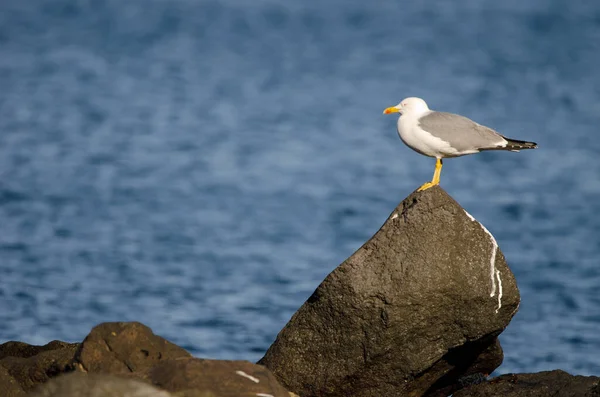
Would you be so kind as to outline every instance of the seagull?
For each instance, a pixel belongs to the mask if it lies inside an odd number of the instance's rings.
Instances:
[[[422,191],[439,184],[443,158],[457,157],[480,152],[486,150],[504,150],[516,152],[522,149],[537,149],[537,143],[507,138],[490,128],[479,124],[466,117],[455,114],[430,110],[427,104],[422,98],[410,97],[403,100],[395,106],[386,108],[382,114],[400,113],[397,125],[398,133],[402,141],[410,148],[423,155],[436,158],[436,165],[432,181],[422,185],[417,191]]]

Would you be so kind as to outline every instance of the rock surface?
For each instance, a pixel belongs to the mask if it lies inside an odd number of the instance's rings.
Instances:
[[[24,397],[26,394],[19,384],[8,372],[4,367],[0,366],[0,390],[2,390],[2,397]]]
[[[154,334],[150,328],[138,322],[115,322],[100,324],[92,329],[81,345],[74,358],[74,366],[83,371],[93,373],[97,372],[115,374],[143,373],[161,361],[183,357],[192,357],[187,351],[161,337]]]
[[[185,358],[173,360],[163,361],[150,371],[148,378],[153,384],[172,392],[178,392],[177,395],[194,396],[201,391],[200,395],[226,397],[254,397],[258,396],[289,397],[289,392],[281,385],[270,371],[262,366],[245,361],[234,361],[212,360],[193,358]]]
[[[399,205],[374,236],[327,277],[287,324],[259,363],[268,367],[287,388],[302,396],[417,396],[452,388],[467,369],[479,367],[490,373],[501,361],[495,338],[508,324],[518,308],[520,298],[514,278],[492,236],[439,186],[421,192],[414,192]]]
[[[8,342],[0,345],[0,379],[2,387],[8,384],[14,384],[7,378],[7,374],[11,378],[18,387],[10,386],[11,392],[17,397],[19,389],[26,393],[37,385],[46,381],[64,371],[72,360],[79,345],[57,341],[53,341],[44,346],[35,346],[20,342]]]
[[[135,322],[129,323],[103,323],[92,329],[79,348],[72,362],[72,369],[90,374],[109,374],[142,380],[167,391],[178,397],[221,397],[269,395],[273,397],[289,397],[287,390],[280,385],[272,373],[264,367],[244,361],[231,361],[207,360],[192,358],[188,352],[155,334],[145,325]],[[140,386],[133,383],[128,383],[118,378],[73,378],[74,385],[68,385],[69,380],[63,380],[58,390],[89,390],[95,392],[106,389],[110,391],[110,396],[141,395],[153,396],[155,391],[149,389],[131,394]],[[127,390],[129,394],[122,394]]]
[[[495,397],[499,396],[508,397],[543,397],[547,396],[558,397],[600,397],[600,388],[599,384],[600,378],[596,377],[574,376],[560,370],[542,372],[530,374],[509,374],[500,376],[489,381],[468,387],[454,393],[454,397]]]
[[[146,383],[133,379],[126,379],[111,375],[74,373],[70,373],[51,380],[34,391],[29,397],[173,397],[170,393],[156,388]]]

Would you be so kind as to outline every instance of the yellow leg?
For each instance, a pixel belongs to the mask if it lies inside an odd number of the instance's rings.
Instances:
[[[436,160],[436,164],[434,173],[432,181],[424,184],[417,190],[419,191],[423,191],[440,183],[440,176],[443,163],[441,159],[437,158]]]

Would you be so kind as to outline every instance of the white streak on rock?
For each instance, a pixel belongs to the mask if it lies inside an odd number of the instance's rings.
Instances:
[[[493,237],[487,230],[484,226],[480,224],[482,227],[491,237],[493,245],[493,249],[490,262],[490,272],[492,283],[492,290],[490,294],[490,298],[494,296],[496,292],[496,283],[494,278],[495,274],[494,273],[496,269],[495,268],[495,261],[497,249],[498,248],[496,240]]]
[[[399,215],[396,213],[392,215],[391,220],[398,218]]]
[[[468,218],[472,221],[477,222],[475,218],[469,213],[465,210],[464,211]]]
[[[257,393],[256,396],[259,397],[274,397],[273,395],[269,394],[261,393]]]
[[[260,382],[259,379],[245,373],[244,371],[239,370],[235,372],[237,373],[236,374],[244,377],[256,383],[258,383]]]
[[[502,306],[501,301],[503,293],[502,285],[502,281],[500,275],[500,271],[496,269],[496,275],[498,283],[498,306],[495,312],[498,313],[500,309]]]
[[[471,215],[465,210],[464,211],[465,213],[472,222],[477,222],[484,231],[490,238],[492,245],[492,252],[490,260],[490,275],[492,286],[490,297],[495,297],[497,288],[496,279],[498,280],[498,307],[495,313],[497,313],[501,306],[502,290],[501,280],[500,276],[500,272],[495,267],[495,262],[497,253],[498,245],[493,235],[489,232],[485,226],[479,222]]]

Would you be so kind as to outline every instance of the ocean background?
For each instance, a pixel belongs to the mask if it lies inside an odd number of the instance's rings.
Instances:
[[[490,152],[445,161],[441,186],[494,234],[516,278],[523,299],[518,313],[500,338],[506,359],[496,373],[540,371],[559,368],[575,374],[600,375],[600,2],[557,0],[482,0],[413,2],[381,0],[218,0],[0,0],[0,343],[13,339],[41,345],[53,340],[81,341],[95,324],[108,321],[139,321],[200,357],[258,361],[283,326],[325,276],[373,235],[400,201],[433,175],[434,161],[407,149],[396,135],[396,117],[382,115],[382,110],[408,96],[421,96],[435,109],[464,114],[513,138],[537,141],[540,149],[518,153]]]

